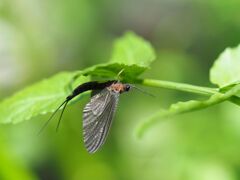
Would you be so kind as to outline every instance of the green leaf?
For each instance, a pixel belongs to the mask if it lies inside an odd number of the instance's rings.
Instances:
[[[229,85],[238,82],[240,82],[240,44],[238,47],[234,48],[227,48],[219,57],[214,63],[210,71],[210,81],[215,84],[216,84],[220,87],[228,86]]]
[[[107,64],[102,64],[91,67],[83,71],[84,75],[89,75],[95,77],[103,77],[111,79],[115,79],[119,78],[117,76],[120,71],[124,69],[120,76],[122,81],[133,82],[135,81],[138,76],[146,70],[146,68],[138,66],[139,65],[128,65],[116,63],[105,63]]]
[[[193,100],[185,102],[179,102],[170,106],[171,107],[167,110],[161,110],[155,114],[147,120],[140,124],[139,128],[137,129],[137,133],[138,137],[140,137],[152,126],[157,122],[164,119],[165,118],[170,116],[184,113],[198,110],[206,108],[222,102],[227,100],[230,98],[231,98],[240,91],[240,84],[238,84],[231,89],[225,93],[217,93],[213,95],[208,99],[204,101],[199,101]]]
[[[116,62],[122,64],[120,63],[127,65],[137,65],[141,67],[148,68],[150,64],[154,59],[155,58],[155,54],[153,49],[150,43],[146,41],[132,32],[128,32],[121,38],[116,40],[114,44],[114,48],[112,56],[110,62]]]
[[[108,63],[97,65],[89,68],[84,71],[84,74],[87,75],[115,78],[116,78],[117,75],[123,68],[124,70],[121,75],[122,79],[129,81],[136,79],[137,77],[147,69],[150,68],[150,65],[155,58],[155,54],[154,50],[149,42],[146,41],[132,32],[127,32],[124,36],[116,40],[114,44],[114,48],[113,50],[112,57]]]
[[[39,82],[23,90],[8,98],[0,103],[0,123],[18,123],[29,119],[33,117],[41,114],[45,114],[49,112],[53,112],[65,99],[71,92],[71,88],[70,88],[69,84],[74,77],[78,72],[64,72],[56,75],[48,79]],[[78,83],[82,83],[89,80],[89,78],[82,76],[78,78]]]
[[[123,73],[121,74],[121,78],[126,81],[132,81],[143,72],[150,67],[151,62],[154,60],[155,56],[153,49],[149,43],[131,32],[128,32],[114,43],[114,48],[111,60],[108,63],[96,65],[81,71],[60,73],[48,79],[44,80],[21,91],[0,103],[0,123],[16,123],[24,121],[41,114],[45,114],[49,112],[53,112],[65,99],[71,93],[72,89],[70,87],[72,81],[78,77],[74,87],[91,79],[85,76],[89,75],[101,77],[106,77],[114,79],[121,70],[124,69]],[[81,98],[85,94],[81,94],[77,97]]]

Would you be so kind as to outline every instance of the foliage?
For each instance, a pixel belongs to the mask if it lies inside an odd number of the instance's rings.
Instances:
[[[239,154],[240,142],[239,106],[240,102],[239,93],[220,103],[237,88],[239,73],[238,45],[240,41],[239,0],[202,1],[198,0],[164,1],[151,0],[147,1],[96,1],[80,0],[36,1],[28,0],[20,1],[2,0],[0,4],[0,93],[1,100],[0,127],[0,179],[6,180],[33,179],[45,179],[68,180],[86,179],[91,180],[99,179],[110,180],[116,179],[137,180],[162,179],[167,180],[240,180],[240,158]],[[115,79],[121,68],[125,69],[121,75],[121,81],[132,83],[155,96],[154,98],[133,90],[122,95],[110,133],[104,147],[94,155],[89,155],[85,150],[82,138],[82,109],[89,99],[83,94],[71,102],[65,111],[60,132],[54,133],[57,117],[49,125],[40,136],[35,136],[42,125],[65,98],[74,88],[85,81]],[[130,32],[126,33],[127,41],[113,40],[129,29],[142,37]],[[133,57],[145,62],[136,66],[132,62]],[[137,47],[136,39],[145,44],[143,49]],[[151,45],[145,39],[149,40],[156,50],[153,55]],[[136,131],[143,136],[137,140]],[[24,102],[22,107],[16,102]],[[43,77],[50,77],[40,82]],[[143,168],[145,173],[138,173]],[[19,92],[8,98],[12,93]],[[54,95],[51,100],[48,95]],[[210,68],[210,82],[208,73]],[[27,117],[32,120],[26,122]]]
[[[217,84],[220,87],[228,86],[228,85],[239,82],[240,80],[240,73],[239,75],[240,69],[240,44],[238,47],[231,49],[232,48],[227,48],[219,57],[215,62],[213,66],[210,71],[210,80],[213,84]]]
[[[239,70],[239,60],[240,48],[233,49],[227,49],[216,61],[211,69],[210,78],[212,82],[217,84],[223,89],[229,87],[225,91],[218,89],[197,86],[180,83],[169,82],[157,80],[141,79],[142,80],[137,79],[139,75],[149,68],[151,63],[155,57],[154,51],[150,43],[144,40],[131,32],[128,32],[114,43],[114,47],[112,57],[108,63],[96,65],[81,71],[60,73],[48,79],[44,80],[21,91],[9,98],[3,101],[0,105],[0,123],[16,123],[30,119],[40,114],[44,114],[48,112],[52,112],[71,92],[71,84],[76,78],[78,84],[79,84],[89,81],[89,76],[94,76],[111,78],[113,79],[117,77],[118,73],[122,70],[121,76],[123,81],[144,84],[142,85],[157,87],[174,89],[194,93],[212,95],[208,100],[200,101],[192,100],[185,102],[179,102],[170,106],[168,110],[161,109],[154,115],[143,122],[139,128],[139,135],[143,134],[155,121],[169,116],[206,108],[227,100],[229,100],[239,105],[239,98],[236,96],[240,90],[239,81],[240,83],[240,78],[237,73]],[[80,94],[79,97],[80,98],[85,94]]]
[[[135,79],[136,77],[149,67],[150,64],[153,60],[155,55],[153,50],[150,44],[134,34],[129,32],[127,33],[121,38],[115,42],[113,53],[112,57],[109,63],[93,66],[82,71],[60,73],[48,79],[46,79],[27,88],[17,93],[11,97],[3,101],[0,105],[0,123],[18,123],[36,116],[36,115],[43,114],[54,111],[59,104],[64,101],[67,96],[70,95],[71,91],[72,82],[77,78],[77,84],[81,84],[90,80],[87,75],[93,75],[98,76],[115,78],[120,71],[124,69],[123,73],[120,75],[126,80]],[[78,97],[80,98],[84,95],[82,94]],[[76,84],[76,81],[73,83]]]
[[[66,96],[71,92],[69,85],[70,81],[76,76],[76,72],[64,72],[56,75],[48,79],[44,80],[29,87],[17,93],[11,97],[6,99],[0,105],[0,111],[1,111],[0,115],[1,123],[18,123],[24,121],[22,120],[27,120],[40,114],[45,114],[48,112],[53,112],[60,103],[65,100]],[[89,80],[88,78],[82,77],[79,83],[85,82]]]

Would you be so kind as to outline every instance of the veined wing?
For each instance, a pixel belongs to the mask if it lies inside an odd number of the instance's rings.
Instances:
[[[119,97],[119,93],[113,92],[105,88],[100,92],[92,97],[90,101],[85,107],[83,111],[83,134],[85,147],[86,147],[89,153],[93,153],[97,151],[103,144],[105,141],[110,128],[112,123],[113,116],[114,116]]]

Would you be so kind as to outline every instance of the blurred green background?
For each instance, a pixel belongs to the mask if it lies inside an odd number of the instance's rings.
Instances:
[[[142,76],[206,86],[210,86],[208,78],[210,68],[213,62],[226,47],[233,47],[240,43],[240,0],[234,0],[111,0],[94,1],[86,0],[37,0],[0,0],[0,98],[4,98],[32,83],[61,71],[70,70],[79,70],[89,66],[107,61],[111,53],[113,40],[128,30],[132,30],[152,43],[156,50],[157,60],[152,64],[152,68]],[[55,133],[56,122],[51,124],[40,137],[35,135],[49,115],[38,117],[33,120],[15,125],[0,125],[0,179],[7,180],[38,180],[92,180],[96,179],[107,180],[199,180],[240,180],[240,118],[240,108],[227,102],[202,111],[180,115],[158,124],[153,128],[140,140],[136,138],[135,130],[140,121],[148,117],[157,110],[162,107],[166,108],[172,103],[201,97],[169,90],[159,89],[153,89],[142,87],[158,97],[152,98],[135,91],[123,95],[110,133],[106,143],[100,151],[93,155],[89,155],[83,147],[81,125],[82,109],[88,99],[68,107],[59,133]]]

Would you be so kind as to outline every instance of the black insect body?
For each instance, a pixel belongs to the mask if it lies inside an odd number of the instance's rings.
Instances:
[[[116,110],[120,93],[126,92],[130,90],[132,86],[128,84],[124,84],[118,81],[109,81],[101,83],[94,81],[89,82],[82,84],[73,90],[72,94],[68,96],[64,102],[59,106],[49,119],[44,125],[40,131],[41,132],[50,121],[60,108],[63,106],[63,108],[58,122],[57,129],[59,128],[60,122],[64,111],[69,101],[80,94],[86,91],[92,90],[91,98],[89,103],[87,103],[83,111],[83,134],[84,144],[86,148],[89,153],[93,153],[97,151],[104,143],[112,123],[113,118]]]

